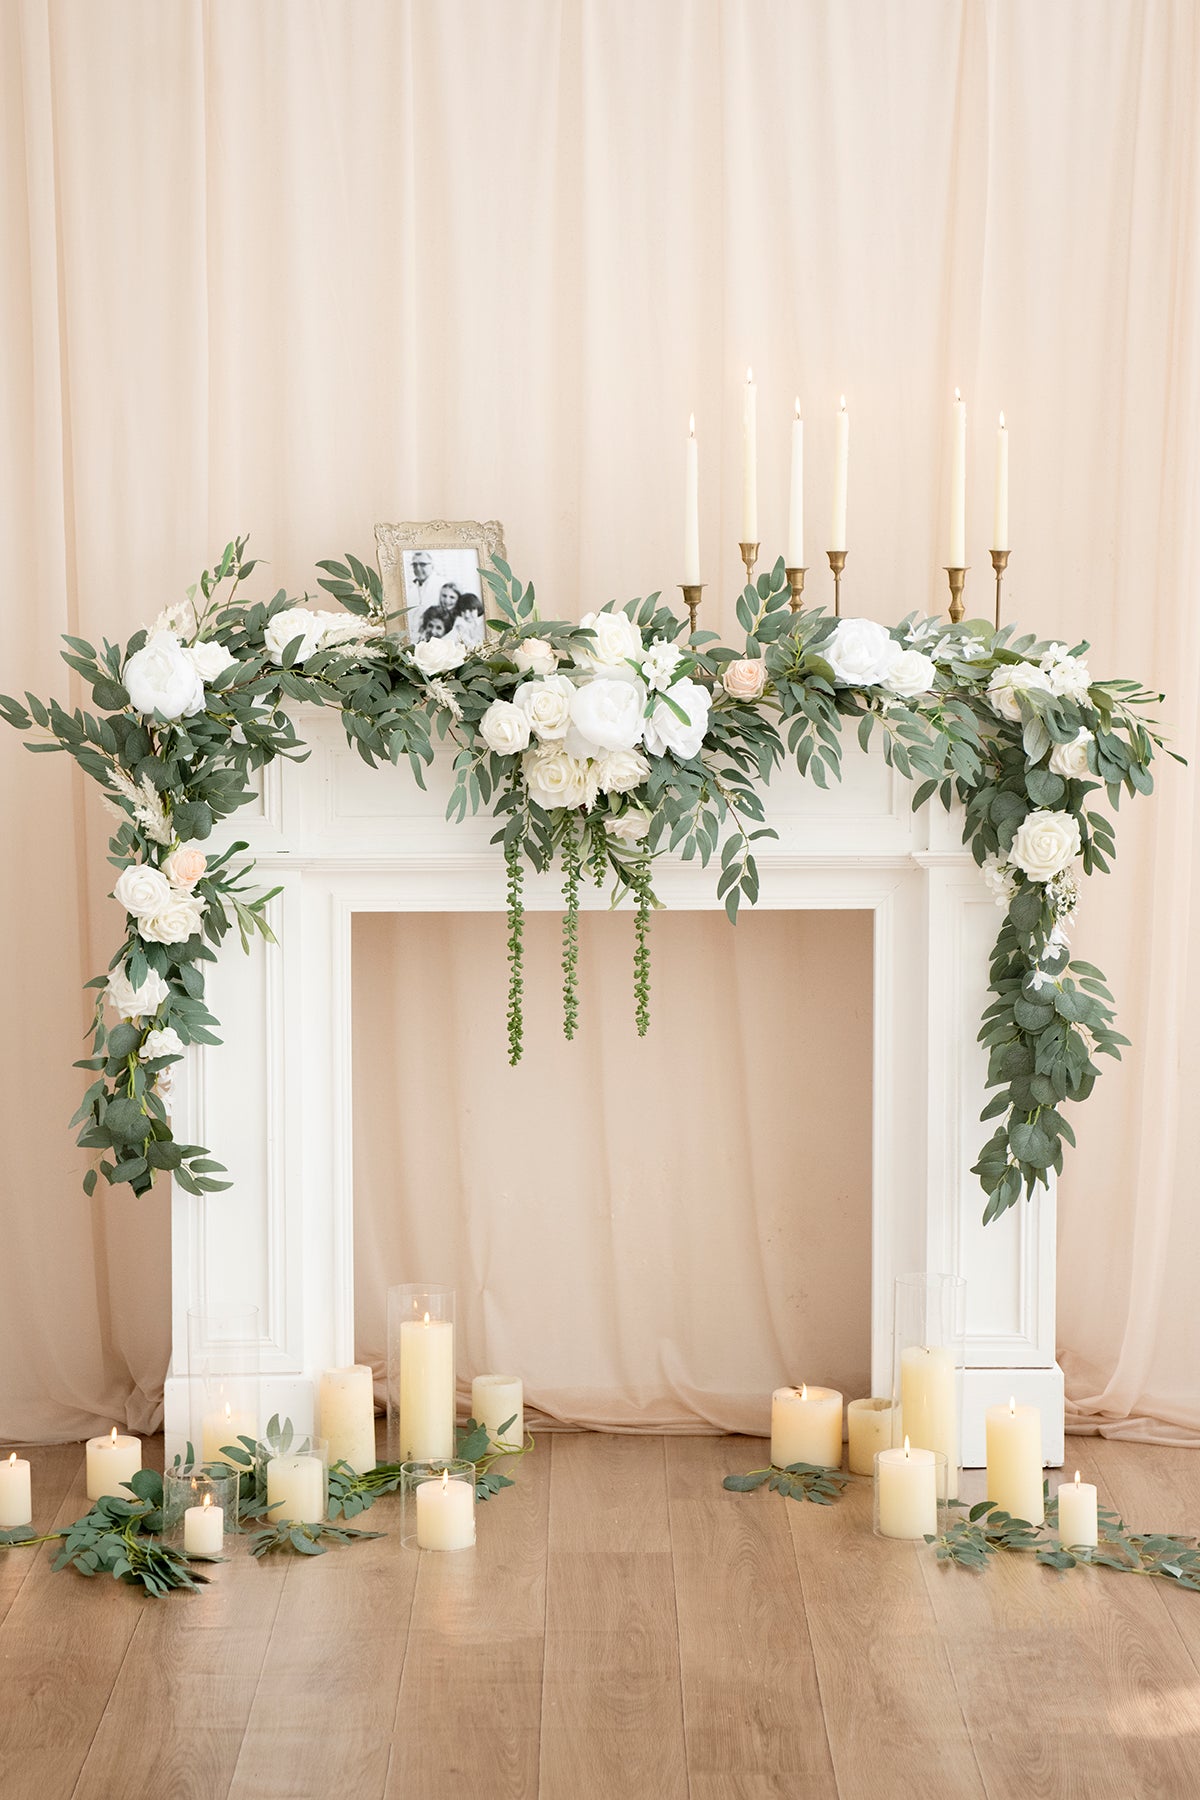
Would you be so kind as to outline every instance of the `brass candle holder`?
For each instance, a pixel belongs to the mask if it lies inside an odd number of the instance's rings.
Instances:
[[[1001,623],[1001,605],[1003,576],[1010,556],[1010,550],[991,549],[990,555],[993,568],[995,572],[995,628],[999,630]]]
[[[799,612],[802,607],[802,596],[805,584],[806,566],[785,567],[785,575],[789,585],[790,593],[790,608],[793,613]]]
[[[754,570],[758,557],[760,546],[759,542],[750,542],[744,541],[739,543],[739,548],[746,571],[747,585],[752,585],[754,576]]]
[[[704,583],[696,584],[680,584],[685,603],[688,609],[690,618],[689,635],[694,635],[697,628],[697,615],[701,600]]]
[[[840,596],[841,580],[847,557],[847,550],[829,550],[827,554],[829,563],[834,576],[834,608],[835,616],[840,617]]]
[[[961,622],[965,611],[965,606],[962,598],[967,570],[967,566],[946,566],[946,572],[948,577],[951,596],[949,615],[951,622],[955,624]]]

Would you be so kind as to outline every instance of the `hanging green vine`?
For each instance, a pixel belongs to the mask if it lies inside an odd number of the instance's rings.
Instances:
[[[507,1016],[510,1065],[515,1066],[521,1059],[523,1047],[524,937],[523,873],[519,843],[506,848],[507,902],[509,982]]]
[[[643,860],[631,865],[630,878],[636,898],[635,923],[634,975],[635,1016],[638,1035],[644,1037],[649,1029],[650,1019],[650,914],[654,902],[649,864]]]
[[[580,851],[576,842],[566,841],[562,849],[564,910],[562,927],[563,1031],[568,1042],[574,1038],[578,1020],[579,895],[582,866]]]

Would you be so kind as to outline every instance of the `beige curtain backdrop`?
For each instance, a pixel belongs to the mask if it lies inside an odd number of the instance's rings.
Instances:
[[[0,17],[0,687],[84,698],[56,656],[61,631],[120,637],[154,615],[237,530],[252,529],[268,583],[302,589],[317,557],[369,548],[376,519],[499,515],[515,562],[560,615],[679,580],[684,422],[698,417],[707,622],[729,624],[737,574],[740,385],[748,362],[759,380],[762,537],[771,556],[782,544],[791,399],[807,409],[810,594],[820,599],[836,396],[852,408],[848,606],[881,620],[943,605],[950,390],[970,401],[969,555],[976,601],[986,602],[992,430],[1003,406],[1013,433],[1011,610],[1039,633],[1092,640],[1094,667],[1163,685],[1177,745],[1195,749],[1200,415],[1197,136],[1200,18],[1191,0],[675,0],[345,1],[7,0]],[[510,1081],[498,1064],[496,933],[432,921],[414,936],[368,921],[358,940],[361,1243],[447,1255],[479,1294],[464,1323],[472,1360],[531,1369],[533,1396],[570,1417],[726,1424],[727,1372],[770,1381],[824,1341],[845,1379],[863,1375],[866,972],[863,934],[845,921],[756,921],[721,940],[717,921],[663,924],[655,1048],[632,1060],[627,1017],[628,919],[588,928],[584,1030],[541,1102],[536,1063]],[[169,1216],[165,1198],[84,1197],[70,1132],[86,1011],[80,988],[118,941],[99,801],[63,759],[32,757],[0,735],[3,1279],[0,1301],[0,1430],[7,1439],[69,1437],[114,1420],[155,1422],[167,1350]],[[1084,1110],[1060,1198],[1060,1338],[1076,1425],[1178,1442],[1200,1435],[1196,1072],[1197,778],[1165,767],[1155,801],[1123,811],[1117,873],[1089,887],[1077,944],[1111,972],[1133,1048]],[[538,927],[530,1034],[548,1044],[557,1000],[552,947]],[[518,1192],[489,1149],[502,1129],[556,1165]],[[366,1342],[383,1279],[435,1271],[383,1266],[361,1285]]]

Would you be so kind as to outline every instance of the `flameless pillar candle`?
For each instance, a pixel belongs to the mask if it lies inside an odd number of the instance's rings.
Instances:
[[[914,1446],[944,1453],[947,1458],[948,1499],[958,1498],[958,1398],[955,1353],[946,1346],[909,1345],[901,1351],[901,1416],[896,1427]]]
[[[878,1526],[881,1536],[900,1539],[919,1539],[937,1533],[937,1468],[935,1452],[920,1448],[911,1448],[906,1437],[903,1447],[879,1452],[876,1465]]]
[[[400,1325],[399,1411],[400,1460],[433,1461],[452,1458],[454,1450],[455,1379],[454,1370],[454,1326],[449,1320],[432,1320],[427,1312],[422,1321],[406,1320]]]
[[[220,1462],[233,1466],[233,1459],[223,1453],[226,1446],[235,1447],[240,1437],[248,1437],[253,1441],[257,1441],[258,1429],[256,1416],[243,1409],[234,1410],[229,1402],[222,1409],[205,1415],[202,1422],[202,1460],[207,1463]]]
[[[684,585],[698,585],[700,580],[698,473],[698,449],[695,433],[694,413],[689,419],[689,433],[686,452],[685,511],[684,537],[683,580]]]
[[[285,1453],[271,1458],[267,1465],[267,1497],[270,1523],[286,1520],[298,1523],[316,1524],[323,1520],[325,1512],[325,1468],[319,1456],[300,1453]]]
[[[758,541],[757,500],[757,438],[756,389],[752,369],[748,368],[743,403],[743,489],[742,542],[753,543]]]
[[[115,1426],[108,1437],[99,1437],[88,1440],[86,1446],[86,1482],[88,1498],[94,1500],[107,1496],[130,1500],[134,1497],[123,1486],[142,1466],[142,1444],[139,1438],[129,1435],[119,1435]]]
[[[524,1442],[523,1385],[520,1378],[500,1375],[483,1375],[473,1379],[471,1414],[479,1425],[487,1426],[490,1442],[520,1448]],[[513,1422],[501,1436],[498,1428],[511,1419]]]
[[[889,1398],[866,1398],[850,1401],[847,1410],[848,1442],[848,1466],[851,1473],[870,1476],[874,1469],[874,1456],[879,1451],[892,1447],[898,1411]]]
[[[432,1550],[457,1550],[473,1546],[476,1540],[474,1508],[475,1496],[473,1481],[449,1480],[448,1472],[443,1470],[441,1481],[431,1479],[420,1482],[415,1491],[418,1548]]]
[[[1060,1484],[1058,1488],[1058,1534],[1060,1546],[1098,1546],[1098,1507],[1096,1485],[1081,1483],[1080,1473],[1076,1470],[1073,1483]]]
[[[373,1371],[369,1366],[355,1364],[346,1368],[327,1370],[321,1375],[319,1387],[319,1434],[327,1441],[330,1464],[345,1460],[358,1475],[376,1467]]]
[[[219,1556],[223,1547],[224,1517],[223,1507],[213,1505],[211,1494],[206,1494],[201,1505],[186,1509],[184,1516],[184,1550],[186,1555]]]
[[[1003,412],[999,416],[996,449],[993,542],[992,548],[999,551],[1009,551],[1009,462],[1008,433]]]
[[[803,450],[803,422],[799,397],[795,401],[795,413],[792,426],[788,528],[784,565],[789,568],[804,567]]]
[[[1007,1406],[988,1407],[985,1418],[986,1434],[987,1498],[1012,1516],[1038,1526],[1044,1522],[1042,1435],[1039,1409],[1031,1405],[1017,1406],[1013,1398]]]
[[[966,435],[966,404],[956,386],[953,414],[952,459],[949,535],[948,567],[965,568]]]
[[[0,1463],[0,1529],[11,1529],[29,1524],[32,1520],[31,1489],[31,1470],[29,1460],[21,1459],[13,1451],[6,1462]]]
[[[842,1395],[838,1391],[822,1387],[809,1388],[804,1384],[799,1388],[780,1388],[773,1393],[771,1421],[771,1462],[781,1468],[801,1462],[816,1466],[840,1468],[842,1457]]]
[[[842,395],[835,423],[835,447],[833,493],[829,550],[846,552],[849,423],[845,397]]]

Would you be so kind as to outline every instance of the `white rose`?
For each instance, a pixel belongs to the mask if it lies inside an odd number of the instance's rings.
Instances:
[[[1018,695],[1031,689],[1050,691],[1049,680],[1044,671],[1036,665],[1026,662],[1002,665],[995,670],[988,685],[987,698],[997,716],[1012,722],[1019,722],[1021,717]]]
[[[132,986],[125,968],[112,971],[105,989],[106,998],[122,1018],[133,1021],[156,1014],[170,994],[169,984],[156,970],[149,970],[143,982],[136,989]]]
[[[541,677],[553,676],[557,668],[557,654],[552,644],[545,640],[534,637],[526,639],[512,651],[512,659],[520,672]]]
[[[633,845],[642,841],[648,834],[651,822],[649,815],[635,810],[627,810],[619,815],[605,820],[605,828],[608,835],[618,842],[628,845]]]
[[[649,760],[637,749],[619,749],[607,753],[596,759],[592,765],[598,790],[605,793],[622,793],[630,791],[638,786],[649,777],[650,769]]]
[[[319,616],[302,607],[283,609],[269,620],[264,633],[264,644],[273,662],[278,666],[282,666],[285,653],[289,645],[299,639],[299,645],[294,660],[294,666],[301,665],[320,648],[324,628]]]
[[[1048,882],[1065,870],[1081,850],[1079,822],[1073,815],[1065,811],[1037,810],[1028,815],[1015,835],[1009,859],[1033,881]]]
[[[530,749],[524,755],[522,765],[523,773],[531,800],[548,811],[557,808],[575,808],[584,804],[587,798],[587,764],[569,755],[560,747],[548,744]]]
[[[498,699],[489,706],[483,715],[479,727],[480,734],[490,750],[499,755],[514,755],[526,749],[530,740],[530,718],[524,709],[510,702]]]
[[[890,691],[900,697],[914,697],[928,693],[932,689],[936,672],[934,662],[928,655],[913,649],[901,651],[882,684]]]
[[[573,652],[574,661],[579,666],[596,669],[608,668],[625,663],[630,658],[640,661],[644,653],[641,631],[625,613],[621,612],[588,613],[580,622],[582,627],[593,629],[595,638],[585,646],[576,647]]]
[[[678,647],[661,638],[655,640],[641,662],[641,672],[648,688],[657,691],[665,691],[671,684],[676,669],[683,658],[683,654]]]
[[[191,844],[181,844],[166,859],[162,866],[163,872],[174,889],[191,890],[206,872],[207,863],[205,854]]]
[[[412,650],[412,659],[423,675],[434,676],[452,671],[462,666],[468,656],[468,646],[457,636],[449,636],[439,639],[431,638],[420,641]]]
[[[1055,773],[1069,779],[1087,779],[1089,775],[1088,749],[1093,740],[1092,733],[1084,728],[1068,743],[1054,745],[1049,758],[1049,769]]]
[[[750,701],[757,699],[763,692],[766,679],[765,661],[761,658],[741,658],[727,664],[722,673],[722,684],[727,694],[736,699]]]
[[[670,752],[683,762],[698,755],[707,726],[710,701],[708,690],[690,678],[684,678],[672,685],[666,696],[684,711],[688,719],[687,726],[659,697],[645,720],[645,744],[650,754],[660,756]]]
[[[184,654],[188,657],[204,684],[209,684],[233,665],[235,659],[224,646],[215,640],[203,640],[185,648]]]
[[[571,716],[571,702],[575,693],[575,687],[568,677],[552,674],[543,679],[522,683],[513,693],[513,704],[526,712],[532,732],[540,741],[559,741],[566,735]]]
[[[138,931],[143,940],[165,944],[181,943],[200,931],[205,902],[195,896],[172,892],[169,902],[157,911],[138,918]]]
[[[1017,883],[1011,869],[994,854],[989,854],[980,867],[985,882],[998,907],[1006,908],[1016,891]]]
[[[194,715],[204,706],[203,680],[177,638],[171,632],[159,631],[152,636],[143,648],[129,658],[124,671],[124,683],[134,709],[145,717],[155,713],[168,721]]]
[[[127,912],[139,919],[157,912],[170,903],[174,896],[170,881],[164,872],[150,864],[134,864],[123,870],[114,887],[113,896]]]
[[[385,628],[381,623],[369,621],[361,616],[341,610],[337,611],[320,611],[313,615],[321,628],[321,649],[329,648],[341,643],[382,635]]]
[[[1069,653],[1064,645],[1054,643],[1041,659],[1041,665],[1047,677],[1051,691],[1059,696],[1066,697],[1079,702],[1087,699],[1092,678],[1087,664],[1080,658]]]
[[[575,690],[570,703],[571,721],[579,735],[589,748],[612,751],[632,749],[642,739],[645,698],[645,689],[639,681],[600,676]]]
[[[852,618],[840,620],[831,638],[817,651],[831,666],[836,684],[856,687],[876,685],[885,682],[903,652],[883,626],[872,620]]]
[[[185,1046],[176,1031],[169,1027],[148,1032],[138,1053],[139,1060],[146,1062],[166,1057],[182,1057],[185,1053]]]

